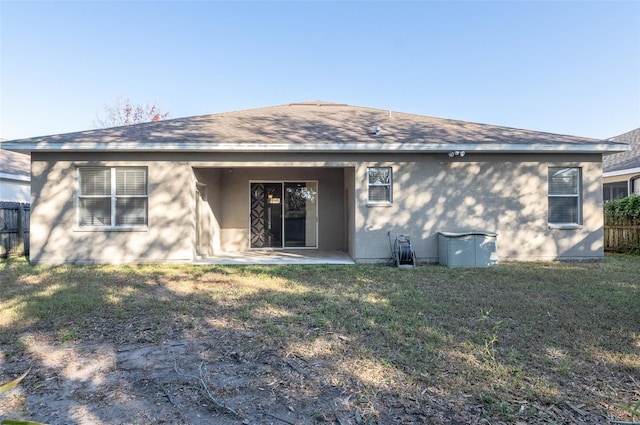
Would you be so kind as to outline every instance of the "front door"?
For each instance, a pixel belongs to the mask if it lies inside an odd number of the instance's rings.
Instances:
[[[251,209],[250,213],[251,227],[251,248],[317,248],[317,182],[303,182],[254,182],[250,184]]]

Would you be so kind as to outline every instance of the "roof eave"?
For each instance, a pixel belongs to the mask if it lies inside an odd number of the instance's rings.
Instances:
[[[11,173],[0,172],[0,179],[7,180],[17,181],[22,182],[30,182],[30,178],[29,175],[27,175]]]
[[[456,151],[461,151],[479,153],[529,153],[533,152],[552,153],[617,153],[631,150],[629,145],[603,143],[591,144],[471,144],[395,143],[312,143],[299,144],[255,143],[191,143],[187,142],[173,143],[101,142],[94,143],[88,142],[74,142],[70,143],[52,142],[3,142],[2,148],[8,150],[24,153],[39,152],[239,152],[243,153],[262,152],[308,152],[379,153],[386,152],[409,153],[438,153]]]
[[[640,167],[633,167],[635,168],[631,168],[618,170],[606,172],[603,173],[603,177],[612,177],[624,175],[629,174],[636,174],[640,173]]]

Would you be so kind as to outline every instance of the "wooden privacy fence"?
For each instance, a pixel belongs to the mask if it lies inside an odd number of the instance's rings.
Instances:
[[[27,255],[29,254],[29,233],[30,211],[30,204],[26,203],[10,202],[0,202],[0,257]]]
[[[604,232],[604,248],[606,251],[621,252],[626,252],[640,249],[640,225],[624,224],[611,224],[605,223]]]

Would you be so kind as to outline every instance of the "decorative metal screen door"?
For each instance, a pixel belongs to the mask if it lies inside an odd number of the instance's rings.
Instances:
[[[265,205],[264,184],[260,183],[251,183],[251,208],[250,212],[251,228],[251,248],[261,248],[266,246],[264,209]]]
[[[251,183],[250,191],[251,201],[250,222],[251,220],[251,248],[282,248],[282,183]]]

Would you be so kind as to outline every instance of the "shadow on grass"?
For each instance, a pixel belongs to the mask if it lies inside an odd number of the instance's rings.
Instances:
[[[33,419],[59,423],[84,423],[81,418],[107,423],[146,414],[145,424],[162,417],[185,423],[214,413],[201,405],[213,400],[188,389],[200,376],[218,398],[249,422],[262,423],[272,416],[298,423],[323,423],[340,418],[382,423],[399,421],[449,423],[474,419],[544,418],[550,406],[560,406],[565,415],[576,414],[568,404],[600,419],[607,416],[600,406],[619,402],[616,389],[633,390],[633,380],[640,380],[637,325],[640,321],[639,267],[626,257],[610,257],[602,264],[507,264],[494,269],[450,269],[431,265],[406,271],[379,266],[223,266],[32,267],[19,261],[0,262],[0,303],[5,313],[0,330],[3,369],[16,373],[32,364],[34,368],[28,389],[37,392],[41,383],[53,381],[72,399],[62,406],[41,394],[38,400],[53,407],[36,411],[28,394],[25,407]],[[218,407],[215,414],[221,423],[239,423],[243,420]],[[64,356],[75,358],[76,372],[64,366]]]

